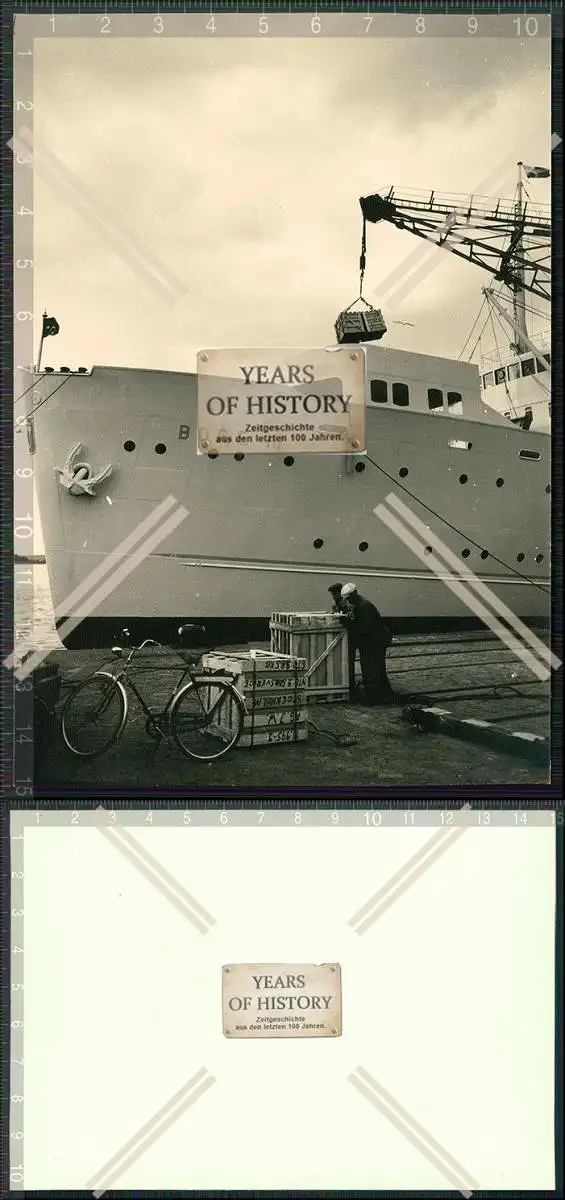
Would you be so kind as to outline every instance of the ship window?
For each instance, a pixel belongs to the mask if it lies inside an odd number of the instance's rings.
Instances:
[[[525,556],[523,552],[521,552],[517,554],[516,559],[520,563],[524,561]]]
[[[539,564],[540,563],[542,562],[544,557],[543,554],[537,554],[535,557],[535,562]]]
[[[134,451],[136,447],[135,441],[130,440],[126,440],[124,443],[124,450],[129,453]]]
[[[531,358],[522,360],[521,364],[521,368],[522,376],[525,377],[533,375],[535,372],[535,362],[533,357]]]
[[[428,388],[428,405],[430,410],[438,409],[443,407],[443,394],[441,390],[434,388]]]
[[[525,459],[537,461],[541,460],[541,453],[537,451],[526,449],[528,450],[520,450],[519,455],[520,459]]]
[[[464,558],[468,558],[470,555],[470,550],[466,548],[462,552],[462,557]]]
[[[458,392],[447,392],[447,402],[450,407],[456,404],[460,404],[462,401],[462,395]]]
[[[160,455],[165,454],[167,449],[166,445],[162,443],[159,443],[155,445],[155,453],[156,453]]]
[[[359,547],[358,547],[360,552],[366,552],[368,549],[368,543],[364,541],[360,543],[359,542]]]
[[[482,560],[486,560],[489,556],[489,552],[485,551],[487,550],[482,550],[480,556]]]
[[[386,403],[388,399],[388,387],[386,381],[378,379],[372,379],[370,383],[370,395],[372,403]]]
[[[401,467],[398,472],[399,476],[403,478],[407,477],[408,473],[409,473],[408,468],[404,467]]]
[[[485,388],[493,386],[494,382],[494,372],[489,372],[483,376],[483,384]]]
[[[285,466],[291,466],[293,465],[295,460],[293,456],[286,456],[283,461]]]
[[[505,368],[499,368],[495,370],[495,384],[498,385],[506,381],[506,372]]]
[[[451,448],[466,450],[470,450],[473,444],[470,442],[454,439],[449,439],[448,442],[448,446]]]
[[[393,404],[399,406],[408,406],[409,402],[409,390],[407,385],[403,383],[393,383],[392,388],[392,396]]]
[[[516,363],[509,364],[507,369],[508,379],[509,382],[518,379],[520,375],[520,365],[517,361]]]
[[[355,471],[358,473],[362,473],[366,468],[366,464],[363,462],[357,462],[355,465]]]
[[[243,453],[238,453],[234,454],[234,459],[236,462],[240,462],[244,460],[245,456]]]
[[[322,548],[324,543],[322,538],[316,538],[313,542],[313,544],[314,548],[318,549]]]

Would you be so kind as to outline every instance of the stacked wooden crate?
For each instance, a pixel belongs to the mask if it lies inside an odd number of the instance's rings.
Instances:
[[[270,621],[271,651],[298,657],[306,660],[306,702],[346,701],[349,695],[348,648],[347,633],[336,614],[325,612],[321,613],[273,613]]]
[[[305,741],[308,736],[306,705],[306,662],[303,658],[269,651],[251,650],[247,652],[226,655],[218,653],[208,654],[203,657],[203,666],[206,671],[224,671],[233,677],[234,685],[244,698],[246,709],[243,731],[237,745],[243,747]],[[212,732],[221,737],[229,733],[237,722],[237,715],[233,701],[229,700],[222,705]],[[211,684],[212,702],[214,697],[214,690]]]

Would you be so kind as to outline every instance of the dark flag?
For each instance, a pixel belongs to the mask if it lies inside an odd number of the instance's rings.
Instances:
[[[538,166],[530,166],[524,163],[522,165],[527,178],[550,178],[550,170],[546,168]]]
[[[48,316],[45,312],[43,318],[42,337],[53,336],[57,335],[60,328],[56,318]]]

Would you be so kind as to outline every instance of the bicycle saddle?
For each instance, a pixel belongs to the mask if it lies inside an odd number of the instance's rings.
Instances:
[[[203,626],[189,623],[181,625],[178,630],[178,635],[181,640],[194,638],[192,637],[197,634],[204,637],[206,636],[206,631]]]

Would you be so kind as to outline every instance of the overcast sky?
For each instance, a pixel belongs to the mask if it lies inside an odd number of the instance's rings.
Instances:
[[[35,138],[80,178],[96,209],[99,204],[177,277],[187,291],[169,304],[121,258],[103,232],[37,174],[35,184],[35,259],[36,313],[46,309],[60,321],[60,335],[45,342],[44,364],[107,364],[192,370],[195,349],[211,345],[330,345],[336,315],[357,297],[361,219],[358,196],[390,186],[513,196],[517,160],[549,166],[551,131],[549,41],[534,38],[382,39],[364,37],[350,40],[184,39],[44,39],[35,42]],[[379,292],[379,283],[422,243],[384,223],[368,227],[367,299],[382,307],[391,330],[386,343],[457,357],[481,304],[481,289],[492,277],[446,254],[408,297],[391,305]],[[549,202],[549,182],[531,181],[531,199]],[[394,320],[414,322],[414,329],[392,324]]]

